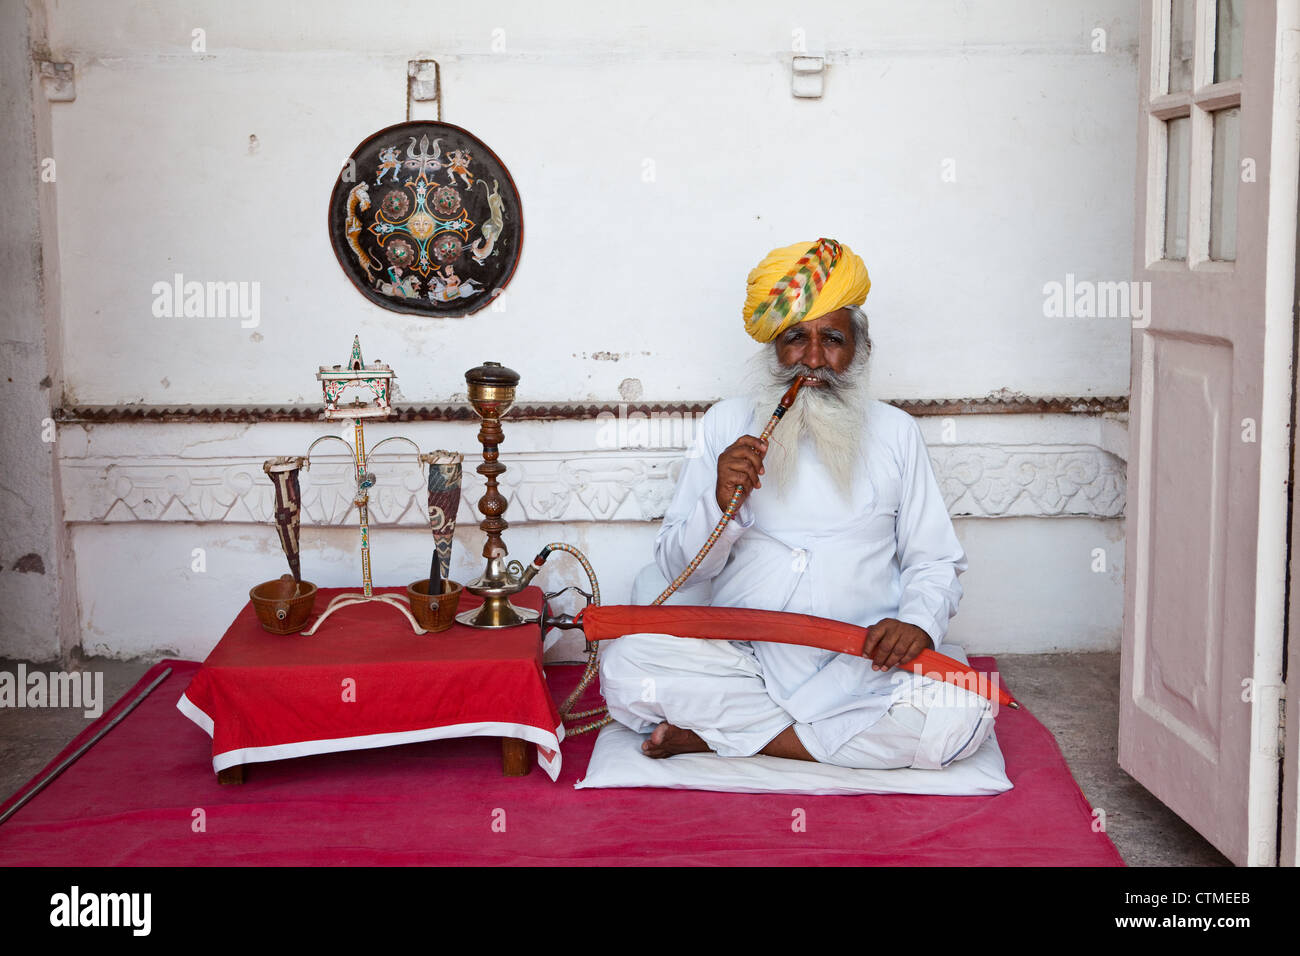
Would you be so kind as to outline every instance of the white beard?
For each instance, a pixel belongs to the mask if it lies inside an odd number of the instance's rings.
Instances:
[[[773,432],[764,461],[765,482],[769,480],[783,499],[795,480],[802,440],[806,438],[837,489],[846,501],[851,499],[860,464],[867,424],[866,357],[860,353],[842,375],[828,374],[826,384],[801,388],[795,401]],[[783,367],[776,360],[774,351],[770,346],[752,360],[751,377],[756,392],[755,421],[765,424],[798,373],[799,366]]]

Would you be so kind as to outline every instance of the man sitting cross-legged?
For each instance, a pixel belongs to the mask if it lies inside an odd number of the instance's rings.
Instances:
[[[739,486],[742,505],[692,579],[712,579],[713,605],[791,611],[870,626],[865,658],[781,643],[701,640],[660,635],[629,635],[602,646],[601,682],[611,716],[639,733],[651,732],[642,749],[651,758],[705,750],[736,757],[763,754],[857,768],[939,768],[974,753],[993,728],[990,702],[975,693],[895,669],[941,642],[962,595],[958,577],[968,566],[937,485],[920,430],[909,414],[865,396],[870,340],[861,308],[871,284],[864,263],[845,246],[823,239],[772,251],[750,274],[744,314],[749,335],[766,344],[753,395],[719,402],[706,414],[655,545],[656,564],[671,581],[700,550]],[[800,376],[809,379],[766,445],[756,437],[786,390]]]

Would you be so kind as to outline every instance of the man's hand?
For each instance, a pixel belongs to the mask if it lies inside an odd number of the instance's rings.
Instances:
[[[754,436],[744,435],[722,452],[717,463],[716,497],[720,510],[725,513],[738,485],[743,489],[737,507],[745,502],[752,490],[761,486],[759,476],[763,474],[763,458],[767,450],[767,443]]]
[[[893,619],[886,618],[869,627],[863,655],[872,660],[872,670],[886,670],[895,666],[904,666],[916,658],[923,650],[933,649],[934,645],[928,634],[920,627]]]

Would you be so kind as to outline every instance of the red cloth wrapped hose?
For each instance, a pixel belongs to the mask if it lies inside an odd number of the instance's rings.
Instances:
[[[693,638],[741,641],[765,641],[815,647],[862,657],[870,629],[839,621],[801,614],[741,608],[675,605],[670,606],[592,605],[578,616],[584,633],[590,641],[605,641],[636,633],[654,633]],[[996,682],[954,659],[930,650],[924,650],[904,669],[960,686],[1005,706],[1019,709],[1019,704]]]

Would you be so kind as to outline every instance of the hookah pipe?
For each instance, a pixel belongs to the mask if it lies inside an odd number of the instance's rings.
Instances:
[[[662,605],[695,571],[713,547],[738,510],[744,487],[738,484],[720,520],[710,534],[704,545],[687,566],[652,603],[652,606]],[[781,399],[759,437],[760,441],[766,443],[784,415],[793,404],[799,391],[809,378],[801,376],[797,378]]]
[[[592,723],[567,731],[571,736],[597,729],[612,721],[603,707],[577,713],[572,708],[597,674],[597,659],[596,648],[599,641],[588,638],[588,664],[576,688],[560,707],[560,716],[567,721],[606,714]],[[687,566],[651,604],[655,606],[662,605],[695,571],[713,547],[738,510],[744,487],[738,484],[721,518],[698,553]],[[586,571],[593,586],[593,599],[591,605],[574,617],[570,627],[579,626],[591,608],[600,608],[599,591],[594,572],[586,558],[576,549],[564,543],[555,542],[545,546],[522,575],[521,582],[526,586],[539,571],[552,551],[562,550],[575,555]],[[802,376],[797,378],[781,399],[759,437],[761,441],[767,442],[783,416],[793,404],[799,391],[810,379]]]
[[[566,626],[582,626],[587,637],[589,662],[577,686],[559,709],[565,722],[596,716],[598,720],[567,731],[574,736],[599,728],[613,721],[603,707],[576,713],[572,708],[597,674],[597,649],[599,642],[645,629],[687,637],[734,640],[763,640],[814,646],[862,657],[871,629],[808,615],[730,608],[678,607],[650,611],[645,607],[601,606],[595,572],[580,551],[562,542],[547,544],[520,577],[524,586],[531,582],[553,550],[564,550],[579,559],[593,585],[593,601]],[[1020,706],[995,680],[991,689],[988,678],[952,658],[926,648],[907,664],[904,669],[963,687],[1015,710]],[[658,608],[689,579],[709,553],[740,506],[744,486],[737,486],[723,515],[696,556],[650,605]],[[808,379],[800,376],[784,394],[759,437],[766,443]]]
[[[820,648],[863,658],[871,629],[840,621],[796,613],[740,608],[680,606],[654,608],[612,605],[585,609],[582,619],[585,631],[593,642],[615,639],[625,634],[643,632],[716,640],[775,642]],[[956,685],[1004,706],[1019,709],[1020,705],[1000,685],[996,677],[991,678],[948,656],[926,649],[900,668],[940,681]]]
[[[597,668],[595,648],[601,640],[610,640],[639,629],[699,638],[738,640],[768,640],[814,646],[863,657],[871,629],[808,615],[730,608],[663,608],[657,611],[625,606],[601,607],[598,599],[574,618],[574,625],[581,624],[588,637],[589,663],[578,685],[560,709],[562,718],[574,719],[602,714],[604,707],[575,714],[571,707],[594,678]],[[994,680],[991,689],[987,677],[952,658],[927,648],[905,665],[906,670],[965,687],[975,693],[1017,710],[1021,705]],[[744,487],[738,485],[726,509],[700,551],[650,606],[660,606],[685,583],[707,556],[738,509]],[[759,438],[766,443],[808,379],[800,376],[783,396]],[[551,551],[569,546],[547,545],[525,574],[530,581]],[[606,714],[602,719],[569,732],[576,735],[604,726],[613,719]],[[584,558],[580,558],[594,581],[594,575]]]
[[[778,640],[764,636],[770,632],[778,634],[780,643],[795,643],[825,648],[862,657],[872,628],[861,629],[838,621],[806,615],[728,608],[697,608],[695,630],[687,625],[688,636],[735,640]],[[925,648],[904,667],[908,670],[929,675],[939,674],[948,682],[968,687],[986,697],[987,678],[953,658]],[[700,551],[681,574],[651,603],[660,606],[689,578],[712,548],[736,512],[743,489],[738,485],[727,509]],[[766,443],[777,425],[793,403],[801,387],[812,379],[800,376],[784,395],[759,438]],[[1019,709],[1019,704],[1005,691],[995,686],[994,690],[1001,705]],[[670,612],[659,612],[649,616],[642,610],[640,627]],[[660,633],[676,633],[664,621],[659,621]],[[724,633],[732,621],[742,625],[734,633]],[[616,610],[610,607],[591,616],[595,618]],[[600,624],[588,618],[588,622],[599,629]],[[802,633],[793,629],[802,624]],[[754,626],[767,624],[761,631]]]

